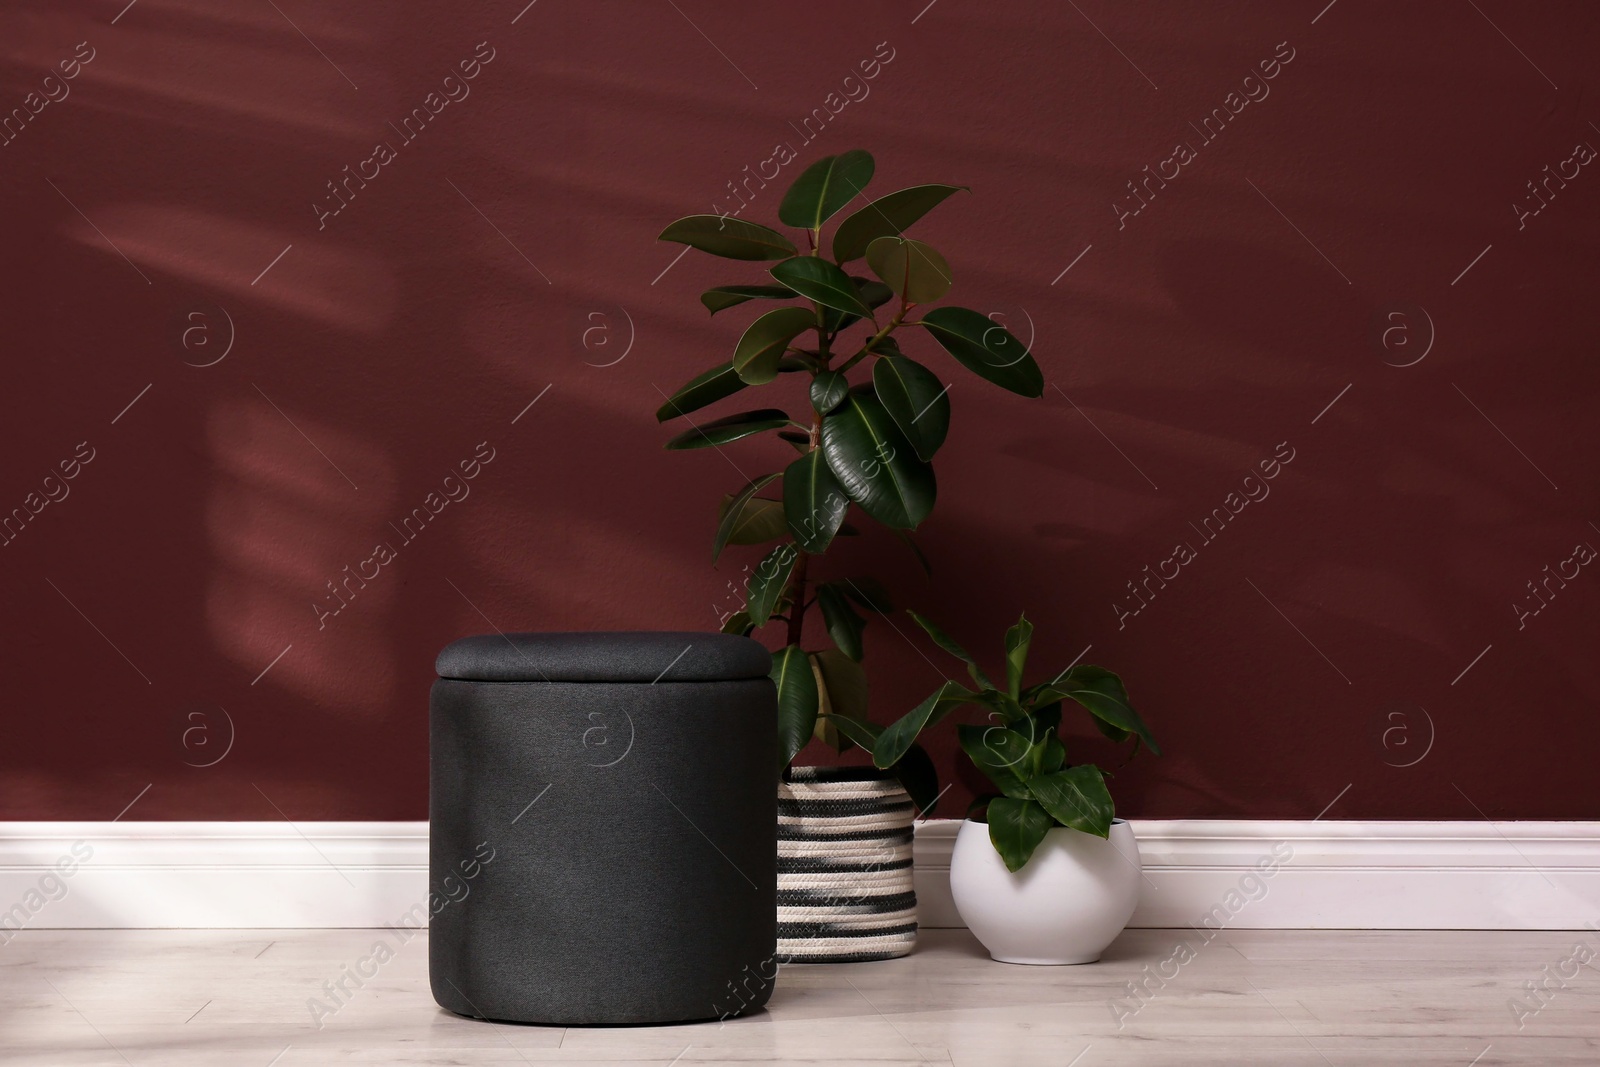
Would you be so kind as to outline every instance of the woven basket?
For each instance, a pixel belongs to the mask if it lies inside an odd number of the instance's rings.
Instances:
[[[895,778],[871,768],[798,767],[790,769],[779,786],[778,867],[778,959],[784,963],[846,962],[887,959],[907,955],[914,947],[917,929],[916,902],[912,876],[913,810],[910,798]]]

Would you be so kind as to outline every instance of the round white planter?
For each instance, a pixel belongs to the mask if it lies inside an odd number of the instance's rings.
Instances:
[[[1108,840],[1065,827],[1052,828],[1026,865],[1016,873],[1009,872],[990,841],[988,825],[968,820],[959,829],[951,861],[951,886],[954,902],[963,920],[995,960],[1008,963],[1042,965],[1093,963],[1125,927],[1138,903],[1141,868],[1137,844],[1128,823],[1114,820]]]

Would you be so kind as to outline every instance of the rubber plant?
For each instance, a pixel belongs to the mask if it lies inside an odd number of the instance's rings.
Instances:
[[[860,576],[820,577],[814,564],[839,536],[857,532],[847,521],[853,508],[906,539],[930,515],[937,497],[933,459],[947,437],[951,414],[949,390],[936,373],[906,353],[913,336],[942,350],[978,377],[1024,397],[1042,396],[1043,374],[1023,343],[979,311],[952,305],[929,308],[952,288],[951,268],[939,251],[904,234],[912,225],[964,186],[920,184],[867,201],[864,193],[876,166],[868,151],[854,150],[817,160],[797,176],[777,207],[778,222],[797,231],[798,242],[778,229],[726,215],[692,215],[673,222],[659,236],[721,258],[770,265],[757,284],[721,284],[699,297],[712,316],[749,303],[778,306],[753,317],[733,345],[731,356],[685,383],[656,412],[659,422],[682,418],[690,427],[667,442],[667,449],[721,448],[746,438],[774,433],[799,454],[783,468],[751,479],[723,499],[713,542],[714,563],[728,545],[772,545],[747,581],[746,606],[726,620],[723,630],[744,635],[774,623],[785,627],[784,646],[773,655],[780,716],[780,767],[786,767],[814,735],[842,751],[852,743],[873,750],[882,730],[867,717],[862,614],[886,612],[891,607],[880,583]],[[908,743],[889,764],[925,811],[937,780],[926,754]],[[789,399],[709,419],[696,413],[747,389],[791,383]],[[811,607],[819,608],[832,647],[806,648],[804,622]],[[859,198],[863,203],[825,234],[823,227]]]
[[[1011,872],[1022,869],[1050,829],[1060,825],[1107,839],[1114,816],[1114,805],[1100,768],[1090,763],[1071,763],[1059,732],[1064,702],[1071,701],[1087,711],[1100,732],[1118,744],[1132,739],[1134,754],[1141,744],[1159,756],[1160,750],[1142,719],[1133,708],[1121,678],[1098,665],[1073,665],[1049,680],[1024,688],[1022,682],[1034,628],[1023,615],[1005,634],[1005,686],[996,686],[971,655],[926,618],[908,612],[940,648],[966,663],[976,691],[949,680],[906,715],[882,731],[874,745],[874,763],[881,768],[896,763],[921,734],[960,706],[975,706],[986,711],[989,723],[957,725],[958,740],[964,753],[996,789],[975,799],[967,814],[988,823],[991,842]]]

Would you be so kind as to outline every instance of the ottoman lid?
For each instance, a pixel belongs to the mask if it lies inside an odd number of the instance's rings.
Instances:
[[[697,682],[763,678],[769,674],[772,659],[767,649],[755,640],[730,634],[699,632],[561,632],[475,635],[460,639],[443,648],[436,660],[436,671],[441,678],[464,680],[618,683]]]

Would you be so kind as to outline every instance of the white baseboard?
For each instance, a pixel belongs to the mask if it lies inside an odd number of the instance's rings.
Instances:
[[[1146,875],[1133,927],[1180,927],[1210,921],[1233,928],[1479,929],[1581,929],[1600,920],[1600,822],[1340,822],[1217,820],[1132,820]],[[230,823],[226,822],[0,823],[0,944],[13,928],[286,928],[375,927],[393,924],[426,897],[427,823],[417,822]],[[923,926],[962,926],[949,896],[948,872],[957,821],[929,821],[916,827],[916,882]],[[1269,878],[1257,872],[1261,860],[1279,860]]]
[[[1203,924],[1262,929],[1581,929],[1600,920],[1600,822],[1269,821],[1265,820],[1131,820],[1145,873],[1132,927],[1172,928]],[[915,843],[920,921],[931,927],[963,925],[949,896],[949,859],[959,820],[920,823]],[[1276,868],[1263,878],[1260,865]]]
[[[427,895],[428,831],[427,822],[166,822],[0,822],[0,940],[6,936],[14,904],[43,901],[26,928],[291,928],[378,927],[392,924]],[[93,852],[69,877],[55,876],[66,892],[57,899],[39,885],[62,857],[71,857],[74,843]]]

